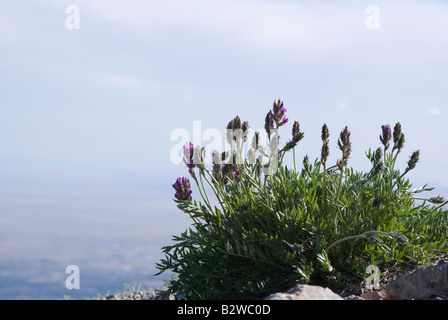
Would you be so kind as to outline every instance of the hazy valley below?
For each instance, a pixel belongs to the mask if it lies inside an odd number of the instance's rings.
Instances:
[[[101,295],[122,293],[125,284],[139,286],[143,289],[159,288],[163,286],[163,279],[168,279],[172,275],[153,276],[158,271],[154,266],[162,256],[162,247],[169,244],[173,235],[184,231],[189,224],[188,218],[180,213],[170,198],[170,192],[161,195],[144,189],[107,188],[85,189],[72,188],[48,189],[0,188],[0,299],[61,299],[68,296],[74,299],[82,299]],[[78,265],[80,276],[80,289],[66,289],[65,282],[70,273],[65,273],[68,265]]]

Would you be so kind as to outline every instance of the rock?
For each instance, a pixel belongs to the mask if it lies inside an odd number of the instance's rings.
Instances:
[[[390,282],[385,289],[386,295],[386,299],[393,300],[414,300],[429,299],[435,296],[446,296],[448,293],[448,263],[442,260],[441,259],[437,265],[421,267],[408,274],[400,276]]]
[[[344,298],[344,300],[365,300],[362,297],[352,294]]]
[[[369,291],[361,294],[360,298],[361,298],[364,300],[380,300],[384,299],[386,295],[384,291]]]
[[[336,294],[328,288],[324,288],[319,286],[303,285],[298,285],[284,293],[280,292],[272,294],[265,298],[265,300],[343,300],[343,298]]]

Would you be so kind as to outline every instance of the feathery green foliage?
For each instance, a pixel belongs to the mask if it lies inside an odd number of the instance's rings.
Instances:
[[[191,199],[190,183],[172,185],[178,192],[175,200],[179,208],[191,216],[193,223],[185,232],[173,238],[174,244],[163,247],[164,257],[157,265],[160,274],[169,269],[179,276],[170,281],[168,292],[183,292],[188,299],[250,299],[263,297],[273,292],[287,289],[298,283],[325,283],[330,287],[343,284],[342,273],[349,272],[362,277],[367,266],[406,260],[426,262],[430,256],[443,250],[448,234],[447,212],[441,209],[447,203],[441,196],[425,200],[416,196],[432,188],[413,189],[405,174],[416,167],[419,151],[413,153],[402,175],[396,168],[396,162],[405,142],[400,123],[395,124],[393,133],[388,125],[382,127],[381,146],[373,152],[370,148],[366,154],[372,165],[371,170],[365,174],[347,166],[351,148],[350,132],[346,126],[341,133],[337,144],[343,155],[334,166],[326,167],[329,150],[329,132],[325,123],[322,129],[322,141],[321,158],[311,163],[306,156],[299,172],[296,168],[295,149],[304,135],[298,123],[294,123],[291,140],[281,150],[278,146],[278,129],[287,123],[283,103],[279,100],[267,115],[265,127],[270,138],[271,154],[261,147],[258,132],[251,141],[247,141],[248,122],[242,124],[238,117],[229,122],[227,139],[232,148],[231,154],[213,154],[215,160],[211,171],[200,161],[205,151],[197,146],[193,163],[191,143],[184,148],[185,161],[202,197],[202,202]],[[283,164],[283,157],[293,149],[294,169],[288,168]],[[212,205],[203,182],[213,191],[219,205]],[[243,143],[249,144],[248,158],[242,156]],[[268,165],[262,162],[263,158],[268,160]],[[268,166],[272,171],[262,171]],[[200,174],[193,172],[196,167]],[[389,150],[392,140],[394,146]]]

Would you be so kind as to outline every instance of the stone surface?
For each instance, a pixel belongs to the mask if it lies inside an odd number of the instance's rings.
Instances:
[[[442,260],[441,259],[437,265],[421,267],[408,274],[400,276],[388,284],[385,289],[386,295],[385,299],[394,300],[418,300],[435,298],[440,297],[446,297],[448,294],[448,263]]]
[[[361,294],[360,297],[361,298],[364,300],[380,300],[384,299],[386,295],[384,291],[369,291]]]
[[[399,276],[393,280],[388,281],[383,285],[379,291],[368,291],[364,292],[358,296],[353,294],[343,298],[328,288],[318,286],[304,285],[298,285],[286,292],[280,292],[272,294],[265,298],[267,300],[424,300],[448,300],[448,263],[440,259],[437,265],[427,266],[418,268],[409,273]],[[116,295],[110,295],[106,297],[97,297],[97,299],[108,300],[155,300],[161,299],[162,290],[148,291],[141,291]],[[171,300],[186,299],[182,294],[176,293],[165,297],[166,300]]]
[[[328,288],[324,288],[319,286],[303,285],[298,285],[293,288],[285,292],[280,292],[272,294],[265,298],[265,300],[343,300],[343,298],[336,294]]]

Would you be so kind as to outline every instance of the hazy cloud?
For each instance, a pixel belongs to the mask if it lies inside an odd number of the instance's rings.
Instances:
[[[338,110],[343,111],[347,111],[349,107],[348,108],[348,103],[346,102],[340,102],[339,104],[338,102],[337,108]]]
[[[119,89],[125,89],[123,90],[132,89],[152,89],[156,88],[156,84],[149,81],[147,79],[134,76],[123,75],[113,74],[101,74],[92,74],[92,78],[98,81],[103,84],[113,86]]]
[[[429,115],[435,116],[437,115],[441,115],[443,113],[443,109],[439,107],[435,106],[431,107],[429,107],[426,109],[426,113]]]

